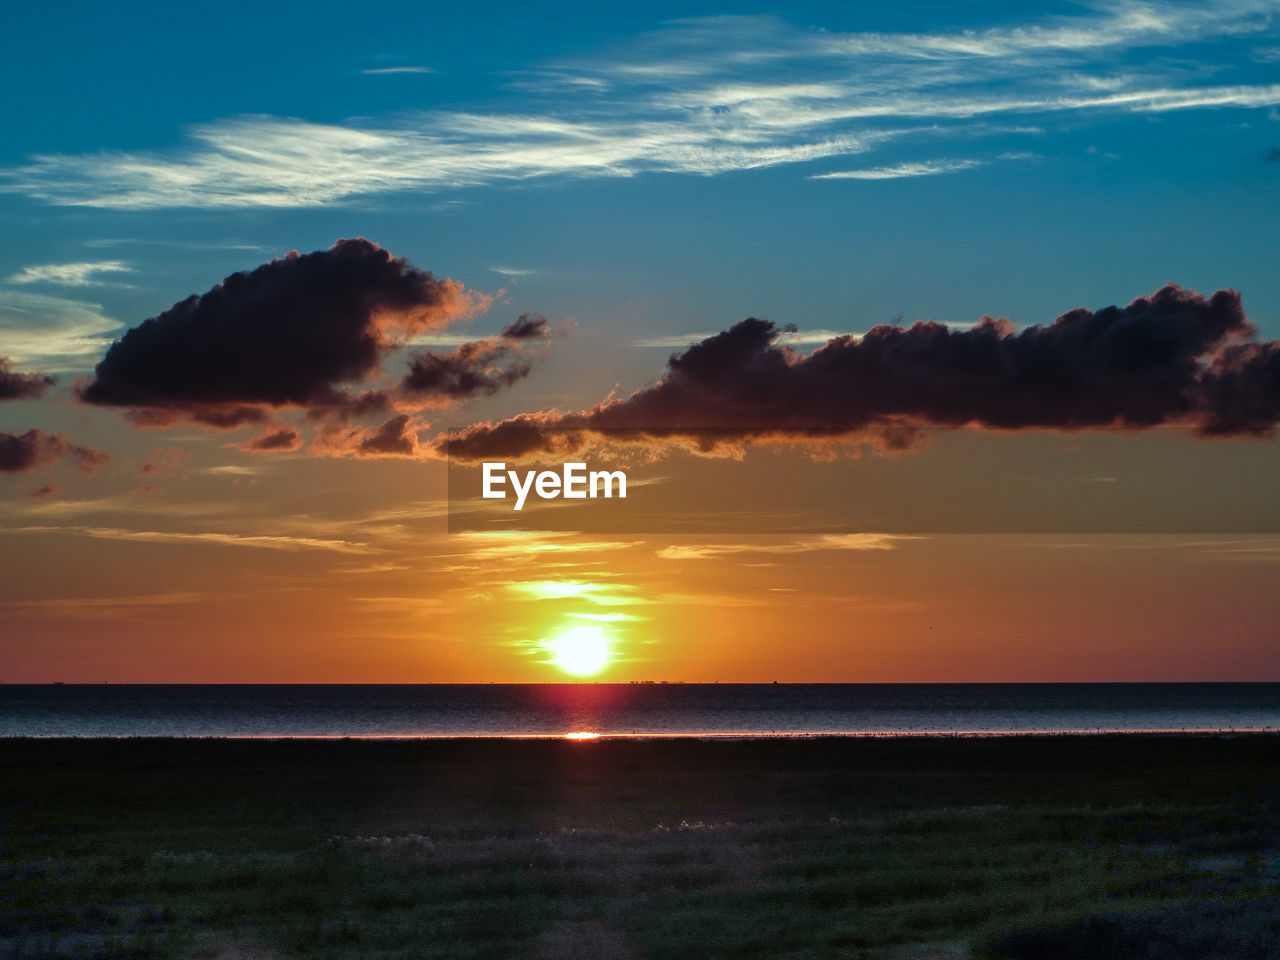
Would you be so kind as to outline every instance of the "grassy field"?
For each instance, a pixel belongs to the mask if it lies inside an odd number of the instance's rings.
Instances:
[[[0,741],[0,958],[213,956],[230,944],[254,944],[288,960],[343,958],[647,958],[899,958],[944,955],[1040,960],[1056,958],[1257,958],[1279,956],[1280,738],[1133,736],[699,742],[695,741]]]

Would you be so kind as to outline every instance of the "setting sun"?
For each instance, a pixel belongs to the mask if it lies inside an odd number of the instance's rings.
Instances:
[[[565,671],[580,676],[598,673],[609,660],[609,640],[601,629],[593,626],[582,626],[569,629],[557,639],[546,643],[546,647],[553,655],[551,662]]]

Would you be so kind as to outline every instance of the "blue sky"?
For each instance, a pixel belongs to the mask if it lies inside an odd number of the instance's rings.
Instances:
[[[1254,319],[1275,330],[1280,288],[1272,275],[1280,134],[1280,34],[1274,2],[1201,4],[983,5],[907,4],[723,8],[667,5],[613,13],[592,5],[539,14],[522,7],[476,8],[189,6],[22,8],[5,13],[5,86],[23,92],[6,111],[0,203],[11,234],[0,261],[6,303],[34,294],[94,305],[126,327],[235,271],[290,249],[322,249],[339,236],[362,234],[424,267],[484,289],[509,288],[514,310],[531,307],[631,339],[631,328],[670,334],[719,329],[747,313],[821,329],[857,330],[897,316],[969,322],[985,312],[1037,323],[1073,306],[1124,302],[1169,280],[1198,288],[1239,287]]]

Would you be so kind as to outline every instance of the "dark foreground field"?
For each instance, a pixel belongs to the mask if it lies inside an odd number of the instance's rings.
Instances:
[[[1199,960],[1280,957],[1280,740],[1269,737],[1098,737],[882,740],[587,742],[0,741],[0,958],[225,956],[229,944],[251,944],[288,960],[342,958],[680,958],[974,957]]]

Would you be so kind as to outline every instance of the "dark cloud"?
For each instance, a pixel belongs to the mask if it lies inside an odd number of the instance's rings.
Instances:
[[[410,358],[408,371],[400,385],[401,395],[416,406],[446,406],[478,397],[491,395],[523,379],[532,370],[533,342],[544,345],[554,334],[548,318],[534,313],[525,313],[493,337],[463,344],[451,353],[421,352]]]
[[[49,375],[38,373],[18,373],[13,370],[11,360],[6,357],[0,357],[0,401],[39,398],[55,382],[55,378]]]
[[[253,270],[232,275],[203,295],[190,297],[127,332],[108,351],[79,395],[87,403],[118,407],[137,428],[165,428],[187,421],[223,431],[259,425],[260,435],[237,446],[250,451],[293,450],[303,445],[297,428],[277,421],[282,410],[300,410],[308,420],[328,422],[316,434],[313,449],[344,455],[417,455],[417,435],[407,432],[408,418],[392,418],[380,428],[342,425],[395,411],[442,407],[491,394],[527,376],[537,350],[557,332],[539,313],[525,313],[494,336],[464,344],[452,353],[409,352],[406,371],[398,382],[388,382],[384,368],[413,336],[487,309],[491,299],[417,269],[365,239],[339,240],[328,250],[276,259]]]
[[[378,427],[342,427],[332,424],[326,426],[316,436],[312,447],[318,452],[330,456],[379,457],[398,457],[415,458],[421,454],[417,431],[426,424],[416,424],[410,414],[400,414],[391,418]]]
[[[1186,426],[1204,435],[1273,433],[1280,418],[1280,365],[1277,342],[1257,343],[1236,291],[1223,289],[1210,297],[1169,285],[1124,307],[1069,311],[1048,325],[1015,330],[1007,321],[985,317],[971,329],[957,330],[929,321],[907,327],[877,326],[861,337],[837,337],[807,356],[775,342],[781,330],[768,321],[750,318],[671,357],[664,377],[652,386],[577,414],[527,414],[494,424],[482,424],[439,442],[454,457],[472,459],[572,452],[601,432],[624,438],[686,441],[703,450],[746,439],[840,440],[872,443],[885,450],[909,449],[936,427],[972,427],[1009,430],[1140,429],[1166,425]]]
[[[134,421],[162,426],[169,417],[189,417],[210,426],[227,428],[271,419],[265,408],[343,405],[343,384],[359,383],[376,372],[385,354],[403,339],[479,310],[488,301],[465,291],[456,281],[438,279],[364,239],[339,240],[328,250],[276,259],[249,272],[233,274],[205,294],[190,297],[128,332],[109,349],[80,395],[86,402],[141,410]]]
[[[380,389],[371,389],[357,392],[339,391],[325,403],[315,404],[308,408],[307,417],[313,420],[347,420],[385,413],[392,406],[393,396],[389,391]]]
[[[455,459],[475,461],[524,458],[561,453],[573,453],[588,443],[592,437],[591,424],[596,411],[579,414],[537,413],[522,414],[494,423],[481,423],[455,434],[436,439],[436,451]]]
[[[415,456],[418,448],[417,433],[410,428],[410,415],[402,414],[387,421],[377,430],[360,441],[357,450],[360,455],[371,456]]]
[[[455,402],[493,394],[527,376],[531,369],[530,360],[502,343],[490,340],[467,343],[450,353],[423,352],[411,358],[408,371],[401,383],[401,390],[407,396],[421,401],[426,405],[448,405]]]
[[[287,425],[276,429],[270,429],[253,439],[238,445],[239,449],[250,451],[269,452],[286,452],[298,449],[301,445],[300,435],[296,428]]]
[[[43,499],[52,497],[61,493],[63,489],[59,484],[46,484],[38,488],[22,495],[24,499]]]
[[[546,339],[552,335],[550,321],[546,317],[536,313],[525,313],[503,329],[499,335],[504,338],[513,340]]]
[[[1258,436],[1269,436],[1275,433],[1280,409],[1280,341],[1228,345],[1216,356],[1200,381],[1196,404],[1203,418],[1198,425],[1201,432],[1208,435],[1250,434]]]
[[[189,414],[192,420],[203,425],[222,430],[234,429],[246,425],[268,423],[272,420],[269,412],[259,407],[249,406],[206,406],[190,409]]]
[[[218,430],[231,430],[247,425],[271,423],[273,419],[272,411],[268,408],[244,405],[196,405],[188,407],[137,407],[124,409],[123,414],[135,427],[142,429],[166,429],[180,422],[189,421]]]
[[[0,432],[0,472],[23,472],[50,465],[64,458],[74,460],[79,469],[86,473],[91,473],[110,460],[109,454],[70,443],[62,434],[49,434],[37,429],[32,429],[21,435]]]

